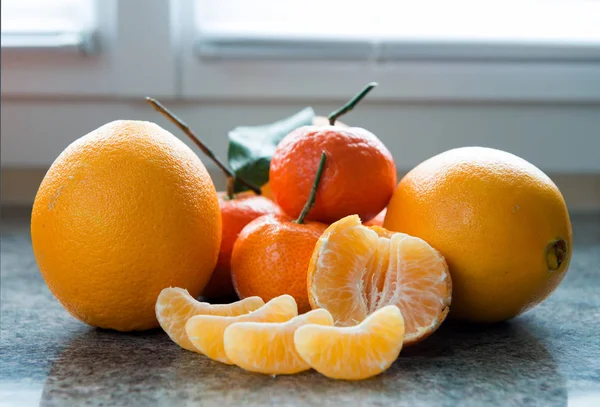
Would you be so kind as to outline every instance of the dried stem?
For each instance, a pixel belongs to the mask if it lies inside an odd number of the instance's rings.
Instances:
[[[146,97],[146,101],[156,110],[162,114],[186,134],[202,152],[210,158],[225,174],[231,181],[231,185],[235,180],[239,181],[251,190],[258,195],[262,195],[260,188],[238,177],[219,159],[193,131],[188,125],[171,112],[157,100],[150,97]],[[229,199],[234,196],[229,194],[231,191],[228,187],[228,193]]]

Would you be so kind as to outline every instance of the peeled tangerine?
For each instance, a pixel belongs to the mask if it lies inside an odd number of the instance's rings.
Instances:
[[[187,290],[180,288],[169,287],[162,290],[159,295],[155,306],[156,316],[160,325],[173,341],[183,348],[191,351],[198,352],[189,340],[185,331],[185,325],[189,318],[198,315],[206,315],[225,316],[229,317],[247,314],[258,309],[264,305],[264,301],[259,297],[249,297],[237,302],[230,304],[217,304],[213,305],[208,303],[198,301],[189,294]]]
[[[277,323],[269,322],[244,322],[234,323],[225,330],[224,339],[224,346],[226,354],[233,363],[246,370],[267,374],[291,374],[300,372],[310,369],[310,365],[296,352],[294,344],[294,335],[297,329],[308,324],[313,324],[325,326],[333,326],[333,320],[331,314],[323,309],[317,309],[296,317],[286,322]]]
[[[365,379],[381,373],[391,366],[398,356],[402,348],[405,329],[404,319],[398,307],[391,305],[377,310],[358,325],[350,327],[336,327],[311,324],[298,328],[294,335],[294,341],[296,352],[313,368],[325,376],[336,379],[353,380]]]
[[[197,315],[188,320],[185,327],[188,338],[195,349],[194,350],[203,354],[214,360],[227,364],[233,364],[225,352],[224,343],[224,334],[226,329],[231,325],[237,322],[284,322],[290,320],[298,315],[297,304],[292,296],[285,294],[273,299],[258,309],[245,315],[233,316]]]
[[[331,224],[318,241],[312,256],[308,272],[308,290],[309,300],[313,308],[326,308],[332,315],[336,325],[347,326],[358,324],[377,310],[389,305],[395,305],[400,309],[405,323],[404,345],[417,343],[433,333],[448,315],[452,288],[447,265],[442,255],[421,239],[401,233],[391,232],[377,226],[362,226],[359,216],[351,215]]]

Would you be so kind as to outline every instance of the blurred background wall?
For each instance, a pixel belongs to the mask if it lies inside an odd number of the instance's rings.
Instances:
[[[375,79],[380,84],[361,105],[342,120],[369,129],[389,147],[401,175],[428,157],[453,147],[482,145],[510,151],[532,162],[554,178],[572,211],[600,209],[600,20],[578,20],[578,26],[563,32],[568,41],[550,41],[544,36],[533,45],[517,41],[518,34],[536,32],[534,22],[522,6],[524,21],[512,21],[511,41],[464,41],[451,36],[457,29],[468,24],[456,21],[439,40],[396,31],[407,16],[355,23],[365,18],[365,10],[341,10],[336,2],[252,2],[251,8],[239,0],[64,0],[47,9],[39,8],[39,1],[20,1],[20,16],[36,11],[71,21],[67,31],[57,36],[60,26],[51,26],[45,33],[11,27],[5,17],[10,2],[2,2],[2,118],[1,118],[2,205],[30,205],[47,167],[70,142],[113,119],[153,120],[187,142],[184,136],[144,102],[144,95],[157,97],[196,131],[224,159],[227,151],[227,131],[238,125],[266,124],[290,115],[309,105],[326,116],[362,87]],[[580,14],[570,17],[563,8],[538,10],[539,34],[560,19],[587,15],[585,7],[569,9]],[[415,21],[427,8],[410,9],[409,2],[375,2],[370,7],[379,13],[388,6],[397,13],[413,10]],[[439,13],[477,16],[478,9],[471,1]],[[345,14],[346,24],[331,23],[332,10]],[[202,159],[222,188],[222,179],[210,161]],[[502,18],[509,18],[499,12],[488,27],[503,26]],[[376,27],[389,27],[375,36]],[[293,26],[299,20],[312,22]]]

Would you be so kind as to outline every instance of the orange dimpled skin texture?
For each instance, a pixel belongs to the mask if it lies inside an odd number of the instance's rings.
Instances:
[[[360,128],[344,128],[336,126],[304,126],[289,133],[278,146],[272,158],[270,168],[270,185],[275,200],[286,213],[295,218],[300,214],[309,194],[322,152],[326,152],[328,159],[327,170],[323,176],[317,198],[308,218],[326,223],[331,223],[347,215],[358,214],[363,220],[367,221],[376,216],[387,204],[392,195],[397,182],[395,165],[391,154],[380,140],[367,130]]]
[[[454,288],[453,304],[450,316],[465,320],[483,322],[501,321],[515,316],[538,304],[556,288],[566,274],[571,256],[572,234],[568,211],[560,191],[544,173],[528,162],[511,154],[490,148],[468,147],[448,151],[427,160],[408,173],[401,181],[390,203],[384,224],[386,228],[421,237],[442,253],[448,262]]]
[[[305,312],[310,310],[306,282],[308,266],[315,244],[327,226],[317,222],[309,222],[302,224],[294,223],[292,219],[286,216],[266,215],[248,224],[241,232],[234,246],[232,258],[232,275],[235,288],[240,298],[255,296],[268,300],[283,294],[291,294],[298,304],[299,312]]]
[[[153,123],[134,121],[115,121],[99,128],[71,144],[54,162],[43,180],[35,199],[31,222],[31,233],[34,253],[41,272],[52,293],[73,316],[90,325],[124,331],[150,329],[158,326],[154,307],[162,288],[172,286],[184,287],[193,296],[199,295],[208,281],[216,263],[221,237],[221,220],[216,191],[209,175],[199,158],[183,143],[170,133]]]
[[[230,266],[233,247],[238,235],[245,226],[254,219],[266,214],[283,214],[280,208],[271,200],[263,196],[256,195],[252,192],[244,192],[235,195],[232,199],[227,198],[226,193],[219,193],[219,204],[221,209],[222,221],[222,238],[217,265],[209,282],[203,293],[204,297],[214,298],[230,296],[236,295],[232,282]]]

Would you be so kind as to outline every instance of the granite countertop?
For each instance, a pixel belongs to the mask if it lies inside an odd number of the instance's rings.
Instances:
[[[88,327],[68,315],[50,293],[37,269],[32,252],[28,228],[28,213],[21,211],[3,211],[1,245],[0,406],[71,406],[144,406],[197,405],[208,406],[299,405],[338,406],[349,405],[372,406],[452,406],[541,405],[600,406],[600,213],[574,216],[574,255],[570,270],[563,283],[548,300],[533,310],[511,321],[487,326],[474,326],[448,322],[433,336],[418,346],[403,350],[400,357],[387,372],[375,378],[359,382],[333,381],[311,371],[299,375],[273,377],[250,373],[214,362],[200,355],[180,349],[160,330],[141,333],[125,334]]]

